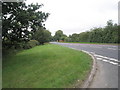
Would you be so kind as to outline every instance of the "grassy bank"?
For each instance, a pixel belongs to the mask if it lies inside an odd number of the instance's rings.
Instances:
[[[39,46],[26,50],[20,52],[15,55],[4,58],[3,63],[3,88],[52,88],[57,87],[61,88],[66,87],[75,87],[73,86],[77,83],[83,83],[81,82],[85,79],[91,68],[92,62],[91,57],[84,53],[79,51],[74,50],[64,47],[58,45],[48,44],[47,45]],[[80,80],[79,81],[79,82],[76,81]]]
[[[94,44],[107,45],[120,45],[120,44],[116,43],[103,43],[91,42],[61,42],[64,43],[74,43],[87,44]]]

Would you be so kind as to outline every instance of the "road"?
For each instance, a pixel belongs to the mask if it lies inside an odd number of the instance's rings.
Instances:
[[[91,82],[90,88],[118,88],[118,69],[120,66],[120,61],[118,59],[118,52],[120,49],[118,49],[118,46],[114,45],[105,45],[91,44],[87,44],[71,43],[65,43],[51,42],[52,44],[56,44],[71,48],[78,50],[81,50],[86,51],[93,54],[95,56],[97,63],[97,67],[98,69],[92,83]]]

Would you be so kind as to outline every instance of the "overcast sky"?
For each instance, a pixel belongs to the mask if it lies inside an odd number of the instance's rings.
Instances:
[[[105,26],[107,21],[109,20],[113,20],[113,23],[118,23],[118,1],[120,0],[26,0],[27,4],[34,3],[44,4],[44,6],[39,10],[50,13],[50,15],[46,22],[45,23],[46,28],[51,32],[53,36],[57,30],[61,30],[65,33],[63,34],[69,35],[74,33],[78,33],[83,32],[89,30],[94,27],[103,27]]]

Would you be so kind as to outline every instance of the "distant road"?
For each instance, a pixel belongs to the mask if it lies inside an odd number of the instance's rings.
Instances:
[[[98,69],[95,77],[94,78],[94,79],[90,87],[91,88],[118,88],[118,67],[120,67],[120,61],[118,59],[118,51],[120,51],[120,49],[118,49],[118,46],[114,45],[105,45],[91,44],[87,44],[71,43],[65,43],[51,42],[52,44],[56,44],[71,48],[73,48],[77,50],[81,50],[86,51],[92,53],[95,57],[97,61]]]

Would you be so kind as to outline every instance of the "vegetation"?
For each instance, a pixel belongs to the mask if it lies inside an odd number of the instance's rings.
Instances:
[[[83,32],[79,34],[73,33],[75,34],[69,35],[70,36],[65,38],[67,39],[63,39],[67,42],[85,42],[100,43],[120,43],[120,38],[118,38],[120,33],[118,31],[120,27],[119,25],[115,24],[112,23],[112,20],[108,20],[110,21],[107,21],[107,25],[103,28],[94,28],[89,31]]]
[[[39,42],[35,40],[31,40],[27,42],[26,45],[25,44],[23,48],[26,49],[32,48],[40,44],[39,43]]]
[[[58,30],[57,32],[56,30],[55,36],[54,34],[53,40],[58,41],[62,40],[63,42],[67,37],[65,34],[64,35],[62,30]]]
[[[120,45],[120,44],[116,43],[102,43],[90,42],[63,42],[66,43],[74,43],[87,44],[98,44],[101,45],[99,44],[104,45]]]
[[[2,38],[3,50],[12,49],[18,49],[23,48],[23,49],[27,47],[29,48],[28,42],[31,40],[36,40],[40,43],[38,44],[43,44],[50,41],[57,41],[76,42],[87,42],[106,43],[120,43],[120,41],[118,37],[119,36],[118,29],[120,26],[117,25],[112,23],[112,20],[109,20],[104,28],[94,28],[89,31],[83,32],[79,34],[73,33],[75,34],[69,35],[69,37],[66,36],[68,35],[63,34],[63,31],[61,30],[56,31],[55,35],[52,37],[50,31],[46,30],[44,22],[46,21],[49,15],[49,13],[46,13],[39,10],[43,5],[44,4],[38,5],[40,4],[34,4],[26,5],[25,2],[3,2],[2,5],[2,26],[3,31],[2,32]]]
[[[50,40],[52,39],[51,32],[42,28],[39,28],[39,30],[37,30],[34,34],[32,38],[38,41],[39,41],[40,44],[44,44],[46,42],[52,41]]]
[[[3,48],[10,48],[14,46],[15,48],[19,48],[22,45],[27,43],[33,36],[35,32],[39,30],[40,27],[41,29],[41,27],[45,29],[45,24],[42,23],[45,22],[49,15],[49,13],[46,13],[39,10],[43,5],[42,4],[40,5],[36,4],[26,5],[26,3],[24,2],[3,2],[2,5],[2,26],[3,24],[2,29],[3,29],[2,34],[2,38]],[[42,45],[44,43],[43,41]]]
[[[62,30],[58,30],[52,38],[50,30],[46,30],[44,22],[46,21],[50,13],[46,13],[39,10],[43,5],[44,4],[39,5],[38,3],[36,4],[32,4],[28,5],[27,6],[25,2],[2,2],[2,38],[3,66],[3,87],[7,87],[11,88],[15,87],[19,88],[20,86],[21,88],[28,87],[36,88],[59,87],[73,87],[77,80],[78,78],[81,84],[82,80],[84,80],[89,71],[91,67],[92,61],[90,57],[91,56],[86,55],[86,54],[79,51],[69,49],[65,47],[54,45],[50,45],[50,44],[42,46],[36,46],[40,44],[42,45],[47,42],[51,41],[55,41],[76,42],[85,42],[90,43],[88,42],[97,43],[120,43],[120,38],[118,38],[119,34],[118,31],[120,27],[116,24],[113,24],[111,19],[108,21],[106,26],[103,28],[94,28],[89,31],[83,32],[79,34],[74,33],[74,34],[68,36],[64,34]],[[28,50],[20,51],[20,49],[30,49]],[[8,56],[6,55],[11,54]],[[18,52],[17,54],[15,53]]]
[[[79,79],[79,82],[77,83],[82,83],[83,79],[84,81],[91,68],[92,62],[92,60],[90,56],[80,51],[74,50],[64,47],[57,45],[48,44],[46,45],[36,46],[36,47],[26,50],[20,52],[15,55],[4,58],[3,63],[3,88],[49,88],[58,87],[58,88],[72,87],[76,84],[78,79]]]

